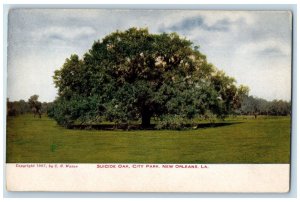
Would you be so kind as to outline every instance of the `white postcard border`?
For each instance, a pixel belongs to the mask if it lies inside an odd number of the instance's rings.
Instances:
[[[68,164],[62,163],[56,164],[40,163],[36,164],[28,163],[23,164],[15,163],[8,163],[6,166],[7,191],[59,191],[82,192],[208,192],[213,193],[218,192],[229,193],[227,192],[242,193],[285,193],[289,191],[290,179],[290,164]]]

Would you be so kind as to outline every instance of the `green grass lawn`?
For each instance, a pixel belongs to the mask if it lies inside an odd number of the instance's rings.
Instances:
[[[14,117],[9,117],[7,121],[7,157],[6,162],[11,163],[120,163],[290,163],[290,117],[284,117],[268,118],[262,117],[255,120],[243,117],[227,120],[236,124],[212,128],[204,128],[193,130],[184,130],[180,131],[164,130],[107,131],[87,130],[72,130],[63,128],[57,125],[55,121],[44,116],[42,119],[35,118],[31,114]]]

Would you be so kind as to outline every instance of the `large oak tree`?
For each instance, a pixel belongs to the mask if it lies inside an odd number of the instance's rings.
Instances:
[[[221,117],[229,113],[240,106],[240,97],[248,91],[244,86],[237,87],[233,78],[229,77],[207,62],[206,58],[191,41],[180,37],[175,33],[152,34],[146,29],[131,28],[125,31],[117,31],[108,35],[100,41],[95,41],[91,49],[80,59],[77,55],[73,55],[65,61],[64,65],[59,70],[55,71],[54,80],[55,84],[58,89],[58,96],[49,115],[56,119],[59,124],[68,127],[77,121],[82,123],[106,120],[118,122],[125,122],[142,119],[142,127],[147,128],[150,124],[151,117],[178,116],[191,119],[197,115],[204,114],[209,111]]]

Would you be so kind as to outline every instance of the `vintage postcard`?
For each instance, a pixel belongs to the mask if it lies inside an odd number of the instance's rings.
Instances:
[[[8,191],[73,191],[96,192],[201,192],[284,193],[290,190],[291,94],[292,46],[292,13],[287,11],[163,10],[70,9],[10,9],[8,16],[8,42],[6,133],[6,186]]]

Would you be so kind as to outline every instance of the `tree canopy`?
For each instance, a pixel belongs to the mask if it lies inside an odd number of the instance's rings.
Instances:
[[[58,95],[49,114],[61,125],[68,127],[77,122],[83,123],[107,120],[120,123],[135,120],[141,120],[143,128],[147,128],[150,124],[151,117],[156,117],[162,120],[167,117],[174,116],[190,119],[208,112],[215,114],[219,117],[223,117],[240,107],[242,95],[247,94],[248,88],[236,85],[235,79],[228,76],[208,62],[205,55],[200,52],[198,46],[194,46],[191,41],[181,37],[175,33],[150,34],[147,29],[131,28],[125,31],[117,31],[108,35],[101,40],[95,41],[90,50],[81,59],[76,55],[71,55],[59,70],[56,70],[53,77],[55,85],[58,89]]]

